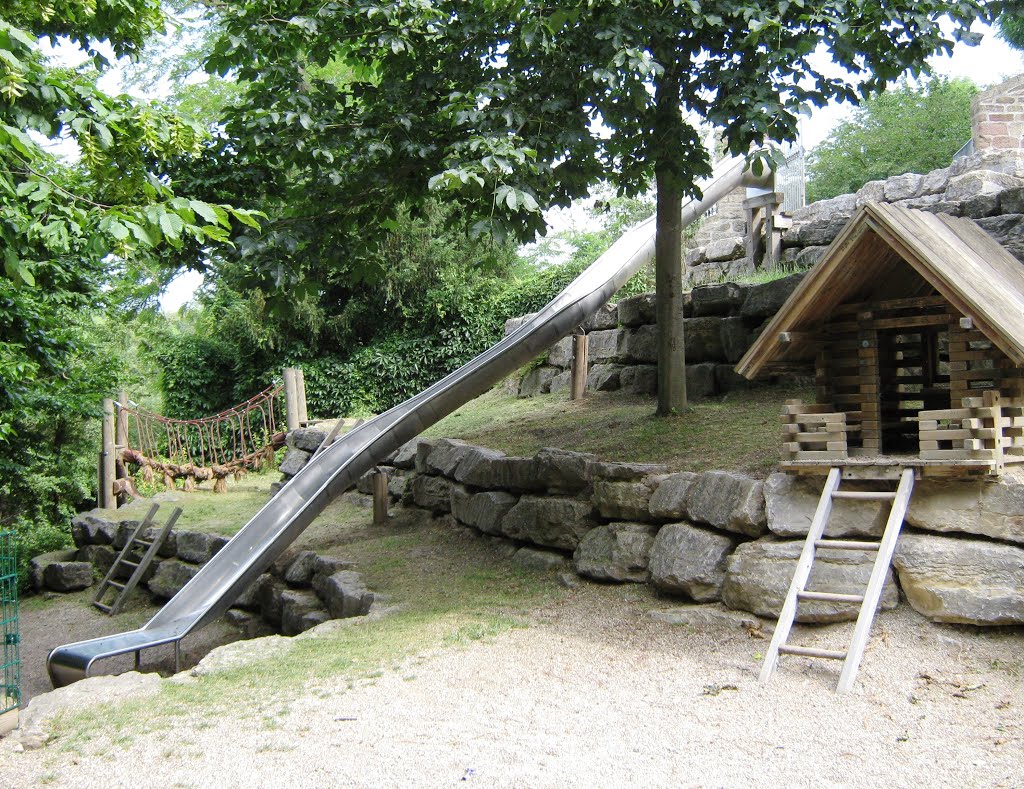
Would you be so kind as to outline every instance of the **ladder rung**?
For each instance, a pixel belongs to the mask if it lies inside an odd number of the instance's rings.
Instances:
[[[108,613],[111,611],[111,607],[106,605],[99,602],[94,602],[93,605],[99,609],[103,611]]]
[[[864,599],[863,595],[821,592],[806,591],[798,592],[798,599],[812,601],[852,603],[862,603]]]
[[[838,490],[832,493],[833,499],[844,499],[870,501],[891,501],[895,499],[895,492],[875,491],[846,491]]]
[[[111,580],[107,581],[108,585],[124,590],[125,586],[125,585],[121,583]]]
[[[840,660],[845,660],[847,653],[843,651],[829,650],[805,647],[784,645],[780,645],[778,648],[779,653],[810,657]]]
[[[139,545],[143,546],[147,548],[152,545],[152,541],[145,540],[140,538],[138,538],[133,541],[133,544]]]
[[[815,541],[816,548],[823,548],[847,550],[862,550],[877,551],[880,544],[876,542],[847,540],[820,539]]]
[[[121,561],[122,566],[123,565],[127,565],[133,567],[137,567],[139,566],[137,562],[130,561],[130,560],[125,559]]]

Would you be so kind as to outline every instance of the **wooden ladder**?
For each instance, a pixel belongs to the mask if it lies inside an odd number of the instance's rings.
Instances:
[[[143,521],[137,526],[98,587],[92,604],[112,617],[118,613],[131,593],[141,580],[182,512],[181,508],[175,508],[153,541],[143,539],[144,531],[152,525],[160,505],[154,502]],[[114,580],[119,570],[125,567],[133,568],[130,576],[124,584]],[[101,600],[109,589],[118,590],[116,598],[108,605]],[[132,552],[142,550],[146,550],[137,562],[128,557],[137,555]]]
[[[837,690],[844,694],[852,689],[912,493],[914,482],[914,469],[903,469],[896,491],[843,491],[839,490],[842,473],[841,468],[831,468],[826,481],[790,587],[760,673],[760,682],[767,682],[776,669],[780,653],[844,661]],[[801,601],[819,601],[861,604],[849,649],[841,651],[802,647],[786,643]],[[806,586],[818,548],[867,551],[878,551],[864,595],[859,595],[809,591]],[[835,499],[847,499],[891,502],[891,508],[881,541],[823,539],[823,536]]]

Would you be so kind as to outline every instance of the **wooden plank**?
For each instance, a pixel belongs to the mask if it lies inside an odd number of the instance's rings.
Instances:
[[[784,405],[782,413],[785,415],[794,415],[817,414],[829,413],[834,410],[829,404],[811,404],[801,403],[793,405]]]

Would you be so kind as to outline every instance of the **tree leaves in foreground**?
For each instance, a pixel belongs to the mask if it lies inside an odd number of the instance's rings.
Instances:
[[[916,87],[905,80],[899,86],[868,100],[855,110],[851,118],[838,124],[824,141],[813,149],[808,158],[808,201],[813,201],[855,192],[867,182],[905,173],[924,173],[949,165],[953,156],[971,137],[971,99],[979,90],[969,79],[936,77]]]
[[[568,3],[417,0],[338,2],[238,0],[216,4],[224,32],[208,65],[248,83],[246,98],[226,124],[232,141],[224,150],[243,183],[267,194],[305,194],[302,212],[282,217],[274,231],[242,251],[280,286],[291,287],[324,268],[347,269],[355,278],[366,274],[367,253],[386,236],[400,204],[416,206],[438,192],[473,216],[473,233],[528,241],[545,228],[541,210],[583,196],[594,182],[610,179],[624,194],[638,194],[655,178],[659,188],[659,322],[663,338],[660,369],[659,413],[684,406],[679,268],[678,215],[681,200],[711,168],[698,123],[706,120],[722,130],[730,153],[745,154],[754,146],[796,138],[800,110],[834,100],[859,102],[908,70],[920,72],[931,54],[977,38],[969,29],[976,18],[991,19],[994,5],[981,0],[860,2],[791,0],[703,3],[695,1],[577,0]],[[342,66],[350,77],[342,82],[319,78],[321,70]],[[829,59],[842,69],[822,68]]]

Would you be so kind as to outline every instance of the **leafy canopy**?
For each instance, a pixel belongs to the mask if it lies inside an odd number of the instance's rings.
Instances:
[[[813,201],[855,192],[867,182],[910,172],[922,174],[949,164],[953,156],[971,137],[971,99],[979,90],[970,80],[937,77],[917,85],[904,81],[897,87],[868,100],[854,111],[853,116],[837,125],[826,139],[813,150],[808,159],[808,200]]]

